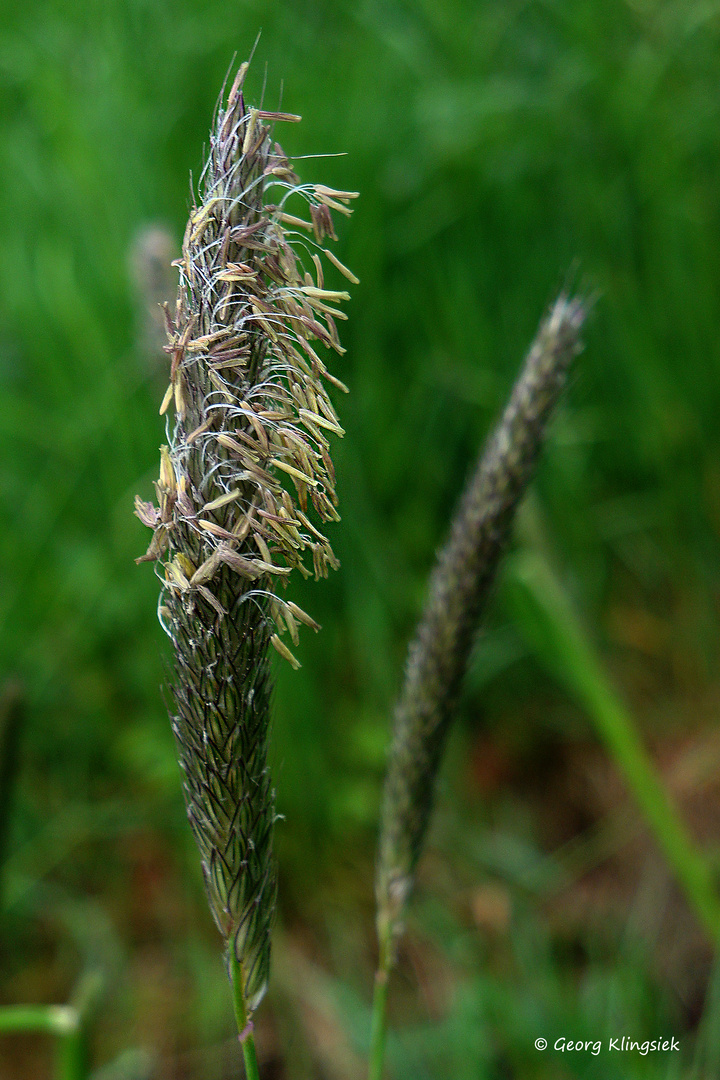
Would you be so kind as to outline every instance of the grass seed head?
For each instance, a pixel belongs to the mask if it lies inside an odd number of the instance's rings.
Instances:
[[[479,620],[501,558],[518,504],[533,476],[549,420],[566,383],[568,369],[581,348],[580,333],[587,314],[587,303],[561,295],[543,320],[497,429],[487,444],[456,511],[447,542],[439,554],[431,579],[426,605],[408,655],[404,685],[395,710],[392,740],[385,782],[376,874],[377,924],[384,965],[390,965],[429,822],[437,773]]]
[[[275,123],[298,121],[300,117],[247,107],[242,91],[248,64],[243,64],[217,113],[208,155],[177,263],[180,279],[175,310],[165,309],[171,379],[160,410],[168,413],[168,445],[162,448],[156,505],[137,500],[136,513],[155,532],[144,559],[156,560],[162,584],[161,621],[174,645],[173,719],[190,821],[200,850],[210,906],[217,925],[239,962],[247,1008],[251,1013],[265,990],[269,961],[269,936],[275,897],[275,873],[271,848],[275,811],[267,760],[270,707],[270,646],[295,667],[299,663],[281,637],[285,632],[296,645],[298,621],[317,628],[311,617],[277,595],[293,567],[307,576],[309,560],[318,578],[338,563],[321,526],[339,516],[326,432],[342,433],[325,384],[343,385],[328,373],[318,347],[342,354],[334,319],[344,315],[336,306],[348,293],[326,289],[320,259],[322,239],[335,236],[331,210],[347,213],[356,194],[300,182],[273,133]],[[288,212],[304,200],[310,220]],[[329,261],[352,281],[352,275],[336,258]]]

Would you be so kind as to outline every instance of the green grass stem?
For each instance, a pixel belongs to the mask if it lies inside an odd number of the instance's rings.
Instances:
[[[382,1080],[385,1054],[387,1030],[387,1007],[389,979],[392,966],[389,940],[381,941],[379,960],[375,980],[372,1009],[368,1080]]]
[[[59,1039],[57,1050],[57,1074],[60,1080],[86,1080],[89,1076],[89,1065],[87,1031],[80,1015],[74,1010],[76,1017],[76,1023],[68,1028],[64,1035]]]
[[[232,988],[234,1009],[239,1036],[243,1052],[246,1076],[247,1080],[259,1080],[259,1072],[252,1023],[248,1018],[246,1005],[243,992],[243,980],[240,965],[235,955],[234,949],[231,943],[229,950],[229,963]]]
[[[87,1049],[87,1035],[88,1025],[103,988],[103,979],[99,972],[88,972],[81,978],[69,1005],[33,1005],[0,1007],[0,1033],[34,1032],[55,1035],[58,1039],[56,1074],[59,1080],[86,1080],[89,1075],[89,1063]]]
[[[86,1080],[88,1074],[87,1063],[86,1042],[82,1016],[74,1006],[38,1005],[11,1006],[0,1009],[0,1033],[12,1033],[31,1032],[52,1034],[58,1037],[57,1066],[56,1074],[59,1080]]]
[[[632,716],[612,686],[592,645],[570,601],[544,559],[534,554],[524,554],[514,559],[514,581],[521,586],[521,599],[529,617],[523,624],[548,663],[564,684],[588,711],[598,732],[621,772],[699,921],[713,942],[720,940],[720,905],[709,863],[695,844],[671,800],[652,760],[639,735]]]
[[[76,1010],[71,1006],[43,1005],[20,1005],[0,1007],[0,1033],[10,1033],[33,1032],[65,1035],[77,1022]]]
[[[5,858],[13,799],[19,764],[19,747],[21,731],[25,716],[25,697],[23,689],[19,682],[10,681],[6,685],[0,697],[0,899],[3,895]]]

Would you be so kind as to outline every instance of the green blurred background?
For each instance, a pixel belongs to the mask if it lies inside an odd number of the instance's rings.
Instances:
[[[90,1040],[98,1080],[219,1080],[239,1074],[230,998],[188,828],[161,687],[169,653],[156,619],[158,585],[150,565],[134,566],[149,537],[131,512],[135,492],[149,498],[164,432],[157,408],[165,385],[155,305],[173,290],[167,264],[177,252],[218,91],[235,52],[243,60],[262,28],[247,93],[305,118],[278,134],[288,155],[342,155],[297,162],[302,178],[362,192],[334,250],[358,275],[335,373],[352,388],[337,404],[347,436],[334,448],[343,521],[329,535],[343,567],[325,583],[294,582],[293,598],[323,624],[322,634],[302,636],[299,673],[279,664],[274,727],[280,893],[273,985],[257,1021],[264,1077],[350,1079],[363,1074],[374,958],[372,864],[389,717],[428,572],[463,483],[547,305],[567,283],[598,294],[586,344],[524,513],[515,548],[541,550],[579,610],[691,830],[715,864],[720,834],[718,603],[720,599],[720,4],[709,0],[406,0],[194,0],[10,0],[0,24],[0,507],[0,683],[19,686],[21,723],[11,802],[0,822],[0,1003],[67,1001],[84,971],[102,970],[106,987]],[[395,1079],[714,1077],[720,1073],[720,985],[708,945],[586,714],[554,674],[513,586],[512,558],[500,580],[469,673],[391,999],[390,1068]],[[535,1051],[534,1039],[667,1036],[680,1038],[680,1054],[617,1057]],[[2,1080],[51,1076],[53,1045],[46,1036],[0,1036]]]

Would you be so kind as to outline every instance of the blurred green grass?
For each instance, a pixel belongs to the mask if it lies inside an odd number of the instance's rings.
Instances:
[[[110,966],[120,987],[104,1009],[98,1058],[145,1041],[168,1060],[231,1033],[231,1019],[184,818],[172,740],[159,689],[167,653],[156,619],[157,584],[149,567],[132,563],[148,541],[132,512],[133,494],[149,495],[163,429],[156,412],[163,386],[132,280],[131,255],[140,230],[159,222],[180,242],[188,207],[188,173],[197,175],[217,93],[234,54],[246,56],[262,26],[249,92],[305,117],[280,137],[288,154],[345,154],[298,163],[302,176],[363,193],[336,250],[359,276],[343,337],[348,355],[334,369],[353,391],[338,403],[347,435],[335,451],[343,519],[331,538],[343,568],[326,583],[294,583],[294,599],[324,625],[321,636],[304,635],[301,672],[278,671],[275,729],[282,923],[334,977],[339,1011],[361,1050],[372,964],[370,873],[389,712],[429,566],[472,460],[502,403],[544,308],[568,279],[600,294],[585,353],[552,437],[535,489],[550,543],[612,672],[652,741],[673,744],[710,730],[718,699],[720,320],[720,4],[701,0],[490,2],[239,3],[127,0],[96,4],[32,0],[5,11],[0,32],[0,433],[3,467],[0,471],[0,678],[20,678],[28,704],[3,890],[2,1000],[63,1000],[89,958]],[[500,588],[468,682],[429,863],[435,869],[413,915],[419,940],[443,953],[457,986],[430,1024],[408,992],[398,1000],[395,1076],[609,1076],[607,1059],[537,1060],[534,1023],[600,1038],[620,1010],[627,1030],[667,1021],[694,1038],[708,963],[702,952],[696,981],[656,964],[660,932],[627,929],[627,908],[618,902],[601,933],[590,920],[576,934],[583,957],[557,955],[556,926],[509,857],[519,850],[530,868],[592,822],[542,824],[551,796],[523,797],[530,762],[533,791],[549,787],[563,746],[584,747],[587,722],[528,653],[518,611]],[[447,870],[467,883],[500,880],[519,912],[503,945],[484,943],[482,927],[426,912],[449,843]],[[466,761],[499,752],[516,765],[507,784],[479,780]],[[622,1064],[622,1076],[676,1075],[651,1060]],[[24,1053],[1,1045],[10,1077],[32,1075]],[[499,861],[470,858],[472,844],[504,851]],[[516,957],[531,932],[546,943]]]

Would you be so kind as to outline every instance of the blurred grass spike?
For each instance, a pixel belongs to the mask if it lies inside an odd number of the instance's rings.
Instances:
[[[287,631],[296,645],[297,619],[316,628],[314,620],[276,595],[293,567],[308,575],[304,555],[311,554],[316,579],[338,563],[319,525],[337,517],[333,469],[322,427],[341,433],[324,381],[328,374],[311,341],[342,353],[328,300],[345,300],[346,292],[326,292],[318,253],[323,236],[334,236],[330,205],[345,210],[354,193],[333,191],[321,185],[301,184],[271,131],[272,123],[300,118],[246,107],[242,91],[248,64],[241,65],[225,102],[219,104],[198,202],[191,210],[179,261],[180,284],[174,313],[166,309],[171,382],[162,408],[174,406],[175,418],[168,421],[168,445],[162,447],[156,506],[137,499],[136,514],[155,531],[144,560],[157,560],[162,584],[162,622],[174,645],[173,720],[190,822],[199,847],[210,908],[226,944],[248,1074],[257,1074],[250,1019],[267,986],[276,884],[272,845],[276,801],[267,763],[270,720],[270,645],[294,666],[299,664],[280,636]],[[299,239],[288,228],[287,200],[302,200],[310,207],[309,236]],[[302,259],[310,252],[315,278]]]
[[[376,874],[377,931],[380,951],[376,985],[371,1042],[370,1078],[380,1080],[384,1052],[387,981],[394,962],[396,944],[431,812],[437,772],[480,615],[496,571],[519,502],[532,477],[550,417],[564,387],[571,362],[581,349],[580,334],[589,306],[582,300],[561,295],[543,320],[500,423],[486,447],[458,507],[446,546],[441,550],[431,579],[425,609],[409,652],[403,689],[396,708],[384,790]]]

